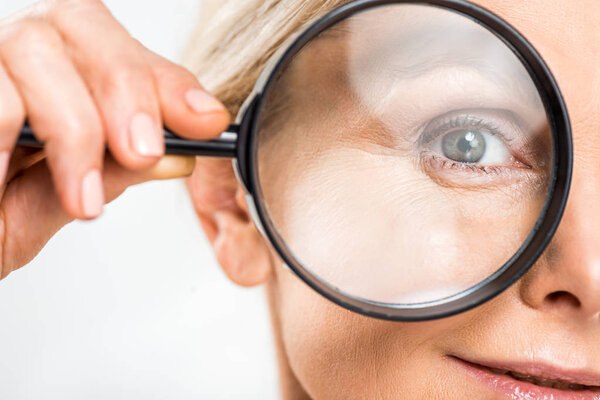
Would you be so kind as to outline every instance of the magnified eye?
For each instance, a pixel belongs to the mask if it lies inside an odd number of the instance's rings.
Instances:
[[[484,130],[471,128],[472,129],[456,129],[440,136],[432,145],[432,149],[450,160],[462,163],[475,164],[505,164],[511,160],[511,155],[507,147],[500,138],[494,134]]]
[[[461,165],[466,167],[471,166],[480,168],[515,166],[515,158],[511,150],[512,141],[520,137],[518,125],[509,116],[507,112],[495,110],[479,111],[487,116],[462,113],[458,115],[444,115],[434,119],[426,126],[420,140],[421,145],[432,154],[433,158],[450,163],[443,167],[452,167],[451,162],[456,167]]]

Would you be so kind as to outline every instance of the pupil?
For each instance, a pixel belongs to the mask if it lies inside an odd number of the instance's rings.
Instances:
[[[469,141],[465,138],[461,138],[458,143],[458,147],[461,152],[465,153],[469,152],[472,148],[471,142]]]
[[[485,140],[483,135],[480,131],[474,130],[457,130],[448,133],[443,137],[442,144],[442,149],[445,157],[454,161],[465,163],[476,163],[485,155]]]

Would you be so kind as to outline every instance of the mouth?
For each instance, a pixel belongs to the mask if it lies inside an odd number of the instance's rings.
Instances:
[[[530,400],[534,399],[547,400],[600,400],[600,377],[586,372],[562,370],[544,365],[519,363],[509,364],[489,362],[478,362],[468,361],[455,356],[448,357],[455,362],[481,383],[508,399],[519,400]]]

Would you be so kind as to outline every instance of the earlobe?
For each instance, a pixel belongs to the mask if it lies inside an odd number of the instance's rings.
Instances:
[[[269,246],[260,234],[249,217],[249,213],[245,198],[243,189],[236,180],[230,160],[223,160],[203,159],[199,158],[196,162],[196,167],[193,174],[188,180],[188,186],[195,209],[208,239],[212,244],[217,260],[225,273],[234,283],[247,287],[261,284],[267,281],[273,270],[273,263]]]

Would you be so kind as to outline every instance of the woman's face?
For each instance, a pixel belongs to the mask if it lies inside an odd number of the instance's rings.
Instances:
[[[369,74],[369,65],[385,65],[390,62],[364,50],[377,48],[392,29],[409,32],[425,17],[429,21],[441,18],[438,11],[431,14],[382,15],[367,42],[351,44],[363,56],[351,58],[343,34],[323,38],[305,53],[281,81],[282,86],[295,88],[285,95],[289,109],[279,111],[288,118],[265,120],[265,133],[259,156],[260,172],[269,213],[292,251],[321,275],[350,292],[382,301],[432,300],[453,290],[471,285],[510,257],[529,233],[542,208],[548,187],[551,141],[543,106],[519,65],[494,38],[481,37],[463,48],[452,47],[451,39],[442,49],[444,68],[417,75],[411,68],[424,66],[427,51],[388,52],[399,59],[402,93],[395,92],[391,83]],[[561,225],[550,246],[529,273],[497,298],[468,312],[450,318],[420,323],[397,323],[368,318],[338,307],[313,291],[271,256],[274,279],[269,281],[269,294],[286,361],[306,392],[315,399],[538,399],[600,399],[600,245],[600,208],[595,206],[600,192],[600,34],[600,4],[596,0],[521,2],[505,0],[475,0],[516,27],[535,47],[552,70],[567,104],[573,129],[575,165],[570,197]],[[332,66],[320,62],[325,47],[339,50],[337,64],[357,72],[352,83],[340,78]],[[440,164],[438,153],[484,164],[478,172]],[[373,132],[391,129],[404,133],[417,132],[410,140],[382,139]],[[474,136],[486,143],[484,160],[481,147],[461,148],[456,140]],[[462,59],[462,71],[448,66],[450,55]],[[306,90],[302,90],[303,68],[312,71]],[[453,85],[463,88],[460,98],[452,98]],[[466,59],[477,72],[465,70]],[[482,78],[484,70],[497,78]],[[435,267],[444,264],[448,274]],[[359,99],[347,90],[362,93]],[[321,104],[336,104],[334,110]],[[460,80],[469,78],[470,86]]]
[[[347,60],[348,45],[331,46],[328,41],[344,41],[334,34],[303,55],[304,60],[292,64],[297,71],[286,72],[283,84],[292,87],[290,112],[283,123],[272,123],[278,134],[265,138],[261,154],[263,189],[272,218],[291,247],[308,265],[324,264],[319,273],[360,294],[391,301],[400,280],[391,267],[378,275],[381,266],[405,264],[416,268],[400,272],[411,277],[410,287],[429,284],[418,277],[440,277],[423,270],[454,260],[459,264],[482,265],[476,261],[494,258],[494,266],[514,252],[537,218],[546,193],[549,161],[526,155],[549,153],[539,149],[549,142],[542,106],[525,79],[521,86],[523,97],[508,83],[491,85],[492,80],[469,77],[473,91],[459,100],[448,99],[449,86],[465,74],[452,69],[403,82],[401,95],[389,95],[389,83],[380,83],[387,91],[363,93],[360,102],[340,88],[350,85],[332,73],[333,67],[317,62],[324,48],[338,48],[346,63],[360,63],[360,59]],[[600,397],[600,247],[595,244],[599,231],[594,198],[600,194],[599,155],[600,136],[595,134],[600,124],[600,27],[594,22],[600,15],[598,2],[524,2],[479,1],[481,5],[504,17],[529,39],[549,64],[566,98],[574,130],[576,168],[571,195],[564,219],[551,246],[530,273],[498,298],[467,313],[447,319],[423,323],[395,323],[375,320],[344,310],[319,296],[278,264],[273,293],[285,349],[291,368],[307,392],[316,399],[384,398],[419,399],[501,398],[503,393],[509,398],[588,398],[576,383],[599,387],[586,392]],[[463,121],[471,117],[501,125],[510,142],[537,142],[514,150],[530,168],[511,167],[509,158],[500,162],[508,172],[462,175],[460,171],[431,167],[429,174],[416,175],[411,157],[397,157],[406,150],[401,142],[388,145],[373,142],[363,109],[378,109],[377,122],[408,133],[411,125],[421,126],[426,113],[443,114],[447,109],[470,110],[447,117],[451,121]],[[382,14],[380,27],[374,27],[367,48],[375,49],[386,26],[418,25],[419,15],[411,15],[404,24],[388,24]],[[496,67],[516,80],[520,73],[514,65],[497,65],[499,47],[486,55]],[[532,130],[516,129],[504,112],[488,110],[510,110]],[[381,123],[392,110],[407,110],[407,118]],[[447,105],[476,97],[485,107]],[[365,289],[353,287],[360,275],[377,283]],[[305,69],[313,71],[305,94],[294,80],[306,80]],[[513,372],[512,377],[481,367],[474,367],[464,361]],[[390,242],[384,253],[373,250],[384,239]],[[358,137],[345,136],[347,127],[364,133]],[[363,66],[370,90],[377,85]],[[389,286],[372,278],[372,274],[388,278]],[[550,389],[560,381],[570,390]],[[486,49],[500,45],[487,37]],[[324,109],[323,104],[336,104],[336,109]],[[396,215],[388,213],[393,208],[402,210]],[[314,87],[323,88],[315,97]],[[467,276],[461,283],[472,283]]]
[[[334,26],[302,49],[268,89],[259,124],[258,169],[264,204],[275,227],[289,249],[309,270],[332,285],[355,296],[382,302],[406,303],[436,300],[458,293],[487,278],[516,252],[532,229],[544,205],[551,176],[552,142],[544,107],[533,82],[519,59],[498,37],[470,19],[448,10],[422,5],[396,4],[364,11]]]

